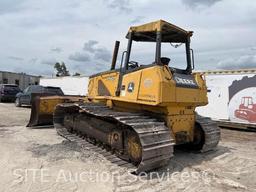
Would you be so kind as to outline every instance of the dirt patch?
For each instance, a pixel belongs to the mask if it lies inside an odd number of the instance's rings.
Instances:
[[[221,137],[223,141],[238,142],[247,143],[248,141],[252,141],[256,142],[256,132],[249,132],[237,130],[222,129],[221,132]]]
[[[66,159],[78,159],[84,162],[88,161],[88,159],[95,162],[99,160],[105,160],[97,153],[93,153],[93,151],[81,149],[75,142],[72,142],[65,140],[60,143],[51,145],[43,144],[44,145],[38,144],[33,144],[28,147],[27,150],[28,151],[32,152],[33,156],[34,157],[38,158],[45,157],[48,161],[52,162],[61,160]]]
[[[5,137],[9,135],[14,133],[16,131],[8,129],[4,128],[3,129],[0,125],[0,137]]]
[[[2,128],[0,129],[0,133],[3,132],[10,131],[8,129]]]
[[[0,103],[0,110],[1,108],[0,117],[0,125],[1,127],[6,126],[18,126],[23,125],[25,126],[28,122],[30,115],[30,108],[16,107],[15,108],[14,103]]]

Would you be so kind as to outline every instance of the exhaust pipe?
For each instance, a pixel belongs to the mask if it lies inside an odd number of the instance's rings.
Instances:
[[[111,69],[109,70],[114,70],[116,66],[116,63],[119,49],[120,41],[116,41],[115,44],[114,50],[113,54],[112,59]]]

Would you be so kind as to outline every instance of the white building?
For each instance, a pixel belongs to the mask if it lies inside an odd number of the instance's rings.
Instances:
[[[45,86],[51,86],[60,87],[66,96],[67,95],[77,95],[84,96],[87,94],[88,90],[88,86],[89,78],[85,76],[67,76],[63,77],[45,78],[40,78],[40,85]]]
[[[229,120],[233,122],[245,123],[249,123],[256,124],[256,69],[249,69],[251,70],[216,71],[212,71],[204,72],[208,89],[208,96],[209,104],[206,106],[197,108],[197,112],[202,115],[210,117],[214,119],[221,120]]]

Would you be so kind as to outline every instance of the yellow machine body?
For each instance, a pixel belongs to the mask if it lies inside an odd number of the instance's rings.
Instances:
[[[176,85],[177,79],[175,80],[168,66],[160,66],[156,65],[154,66],[128,73],[123,76],[122,85],[120,96],[114,96],[118,85],[119,73],[118,71],[111,71],[101,74],[92,76],[89,82],[88,97],[94,101],[105,102],[109,106],[119,110],[128,111],[143,111],[150,112],[158,116],[163,118],[170,129],[170,133],[176,138],[176,143],[183,143],[193,141],[193,131],[195,124],[195,108],[198,106],[202,106],[208,104],[207,95],[207,90],[205,82],[202,75],[199,73],[193,73],[192,75],[198,88],[177,87]],[[189,80],[180,78],[178,81],[183,81],[184,84],[190,84]],[[133,85],[133,91],[129,90],[129,86]]]

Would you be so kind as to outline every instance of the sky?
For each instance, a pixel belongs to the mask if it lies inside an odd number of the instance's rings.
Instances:
[[[245,0],[241,1],[235,0],[71,0],[0,0],[0,70],[4,71],[21,72],[36,75],[51,76],[55,74],[54,66],[55,62],[64,62],[71,74],[78,73],[85,75],[89,75],[110,69],[113,48],[116,40],[121,42],[117,64],[119,67],[121,54],[126,49],[127,43],[125,36],[130,26],[134,26],[161,19],[165,20],[194,33],[190,43],[194,51],[196,70],[232,69],[251,68],[256,68],[256,13],[256,0]],[[151,43],[133,45],[132,59],[143,64],[149,64],[153,62],[155,46]],[[177,48],[167,44],[164,55],[171,58],[171,65],[175,66],[184,65],[184,45]]]

